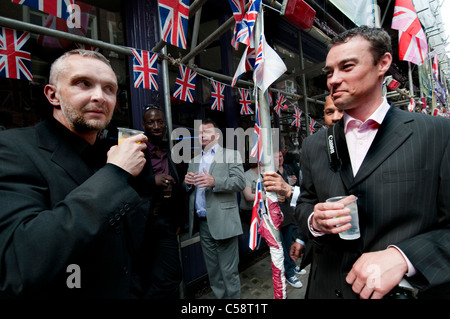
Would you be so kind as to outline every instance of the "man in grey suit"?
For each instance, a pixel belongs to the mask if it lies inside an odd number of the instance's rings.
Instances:
[[[198,227],[205,262],[208,273],[211,288],[218,299],[227,298],[240,299],[240,281],[238,269],[239,258],[238,243],[238,235],[242,234],[242,230],[236,194],[244,189],[245,185],[244,171],[240,154],[236,151],[223,148],[218,144],[220,133],[215,123],[210,120],[204,120],[200,126],[199,137],[202,147],[202,153],[191,160],[185,179],[186,189],[190,192],[189,199],[189,232],[190,236],[195,233]]]
[[[306,251],[304,261],[312,259],[307,298],[344,298],[427,297],[449,298],[450,294],[450,198],[447,193],[450,188],[450,120],[403,111],[389,105],[382,95],[383,79],[392,62],[391,39],[383,29],[360,27],[345,32],[333,39],[326,60],[325,70],[327,77],[327,84],[336,106],[344,110],[344,116],[332,129],[321,131],[305,139],[302,148],[302,190],[296,209],[302,229],[310,234],[311,244]],[[361,238],[354,240],[342,240],[337,234],[350,228],[349,209],[338,203],[325,203],[326,199],[334,196],[350,194],[357,195]]]

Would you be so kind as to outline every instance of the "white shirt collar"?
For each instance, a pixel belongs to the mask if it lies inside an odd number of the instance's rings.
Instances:
[[[379,107],[376,110],[364,123],[365,123],[370,120],[374,121],[381,125],[386,115],[389,110],[390,106],[386,98],[383,98],[383,100]],[[359,121],[361,121],[354,118],[348,114],[344,111],[344,130],[346,133],[348,123],[353,120]]]

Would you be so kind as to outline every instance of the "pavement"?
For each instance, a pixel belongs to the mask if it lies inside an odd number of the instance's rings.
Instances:
[[[274,294],[272,280],[272,274],[270,253],[266,252],[259,260],[240,272],[241,288],[241,299],[274,299]],[[305,295],[309,272],[309,265],[305,269],[307,274],[300,275],[296,275],[303,285],[301,288],[293,288],[286,280],[286,289],[287,299],[305,299]],[[201,295],[196,297],[196,299],[216,299],[209,286]],[[300,258],[297,263],[298,265],[300,262]]]

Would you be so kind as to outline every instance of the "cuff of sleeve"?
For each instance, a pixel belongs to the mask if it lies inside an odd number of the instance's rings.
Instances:
[[[408,258],[403,252],[400,248],[394,245],[389,245],[388,248],[391,247],[395,248],[396,249],[400,252],[407,263],[408,269],[407,274],[406,272],[406,277],[411,277],[415,275],[416,274],[416,270],[414,266],[412,264]]]
[[[298,238],[296,238],[295,241],[300,244],[304,246],[305,246],[305,242]]]
[[[325,235],[325,233],[315,230],[312,225],[312,218],[314,214],[314,212],[312,212],[308,219],[308,226],[309,230],[314,237],[319,237]]]
[[[296,207],[298,197],[300,193],[300,187],[296,186],[294,186],[293,189],[292,196],[290,204],[291,207]]]

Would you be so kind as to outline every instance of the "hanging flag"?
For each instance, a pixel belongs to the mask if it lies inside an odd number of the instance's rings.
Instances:
[[[413,112],[415,108],[415,101],[412,97],[410,100],[410,102],[408,106],[408,110],[409,112]]]
[[[161,38],[166,42],[175,46],[185,49],[187,48],[187,42],[186,38],[188,26],[189,12],[189,0],[158,0],[161,32]]]
[[[261,125],[260,111],[257,99],[255,99],[255,105],[256,103],[255,110],[255,122],[253,140],[253,145],[250,154],[250,156],[255,158],[260,162],[264,162],[263,157],[263,151]]]
[[[23,49],[30,36],[28,32],[23,32],[3,27],[0,27],[0,77],[16,79],[26,79],[32,82],[33,78],[31,70],[31,54]]]
[[[254,27],[258,14],[259,9],[261,4],[261,0],[250,0],[249,8],[240,22],[236,22],[235,28],[232,40],[232,46],[237,50],[239,43],[242,43],[253,48],[255,47],[254,42],[253,31]]]
[[[73,10],[71,6],[75,4],[75,0],[11,0],[11,2],[16,4],[25,5],[37,10],[42,11],[54,16],[67,20],[71,15]]]
[[[158,54],[143,50],[132,49],[133,57],[133,69],[134,83],[134,87],[137,88],[151,89],[158,90],[158,82],[157,84],[158,74],[156,66]]]
[[[393,29],[399,30],[399,56],[400,60],[408,61],[419,65],[423,64],[427,54],[428,49],[427,40],[413,5],[412,0],[396,0],[395,4],[393,17],[391,27]]]
[[[242,75],[246,72],[252,70],[253,70],[255,63],[255,49],[253,48],[247,47],[244,52],[242,56],[239,64],[234,75],[231,86],[234,87],[237,82]]]
[[[262,185],[261,178],[258,178],[256,184],[255,190],[255,194],[253,206],[251,221],[249,233],[249,247],[251,250],[255,250],[259,243],[260,237],[258,234],[259,227],[261,222],[261,217],[264,212],[265,214],[265,206],[264,202],[262,198]]]
[[[267,43],[265,39],[264,33],[261,33],[260,42],[258,47],[253,75],[253,79],[256,86],[264,93],[271,84],[277,79],[287,70],[286,66],[283,61],[278,55]]]
[[[239,102],[241,106],[240,114],[243,115],[247,115],[254,114],[254,113],[250,106],[251,106],[251,103],[250,94],[249,90],[241,88],[238,88],[240,99],[239,97]]]
[[[286,101],[286,99],[283,94],[279,93],[278,94],[278,95],[275,107],[274,108],[275,112],[279,115],[277,116],[281,116],[281,110],[287,110],[287,106],[285,105]]]
[[[231,42],[232,46],[237,50],[239,41],[238,43],[236,40],[238,36],[238,31],[242,29],[242,28],[241,24],[244,17],[245,4],[245,0],[228,0],[233,13],[233,15],[235,19],[235,26],[233,36]]]
[[[294,118],[291,124],[291,126],[295,126],[300,128],[301,126],[301,118],[302,112],[299,108],[295,106],[294,109],[293,118]]]
[[[437,80],[439,79],[439,72],[438,63],[437,54],[434,56],[432,68],[433,72],[433,75],[436,81]]]
[[[194,101],[196,78],[197,73],[186,66],[180,64],[178,74],[175,83],[174,92],[173,96],[181,100],[193,103]]]
[[[222,83],[215,81],[211,81],[212,88],[211,91],[211,101],[212,105],[211,106],[211,110],[223,111],[224,109],[224,91],[225,85]]]
[[[310,134],[311,134],[315,132],[316,132],[315,126],[316,122],[313,118],[310,117],[310,126],[309,124]]]

